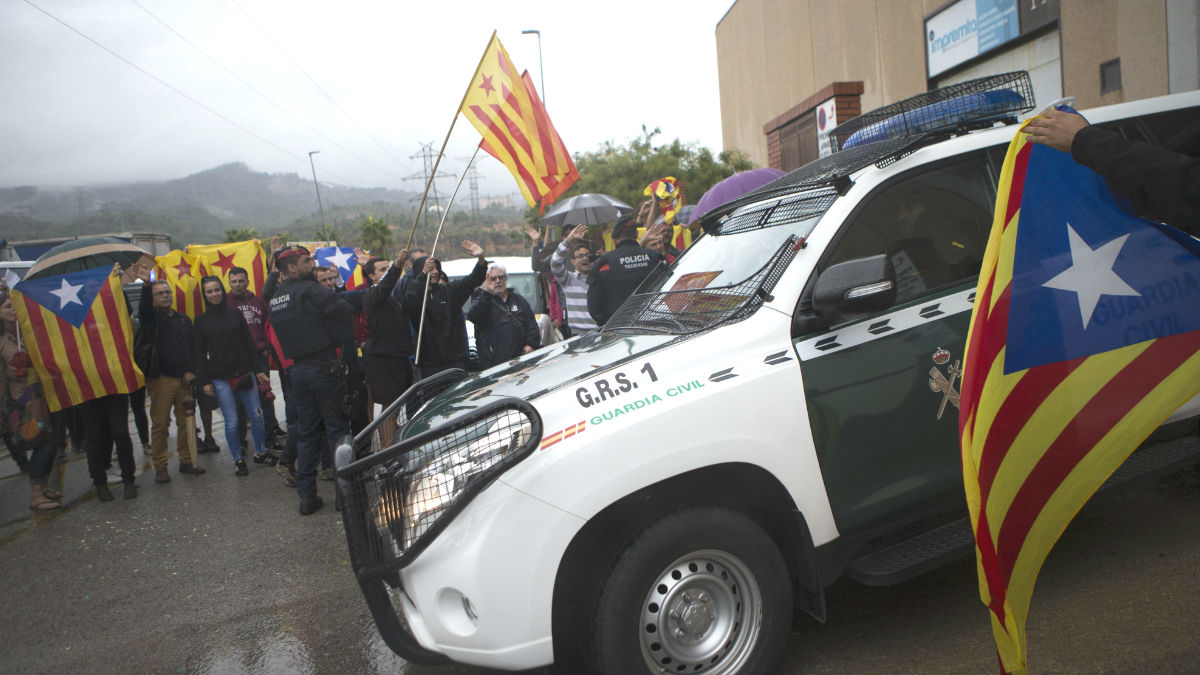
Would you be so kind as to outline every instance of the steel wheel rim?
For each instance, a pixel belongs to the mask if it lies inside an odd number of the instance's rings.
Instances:
[[[643,658],[652,672],[702,673],[709,675],[737,672],[748,659],[757,643],[761,631],[763,606],[760,588],[749,568],[741,559],[723,551],[701,550],[682,556],[663,569],[654,579],[641,605],[639,633]]]

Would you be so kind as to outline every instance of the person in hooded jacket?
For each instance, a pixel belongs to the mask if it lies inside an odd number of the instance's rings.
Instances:
[[[540,331],[529,303],[512,288],[507,287],[507,271],[502,265],[492,265],[488,271],[483,285],[473,293],[473,304],[466,317],[474,324],[480,366],[485,369],[540,348]]]
[[[251,434],[255,445],[255,464],[274,464],[273,458],[266,453],[264,416],[259,402],[258,384],[269,383],[268,375],[260,369],[252,336],[241,310],[228,306],[223,284],[217,276],[206,276],[200,281],[206,308],[195,320],[195,337],[197,381],[206,395],[216,397],[224,420],[225,438],[235,462],[237,476],[249,475],[243,456],[237,428],[237,398],[240,400],[250,419]]]
[[[415,361],[419,369],[419,380],[452,368],[467,368],[467,337],[462,308],[473,292],[485,280],[487,264],[482,248],[472,241],[464,240],[460,244],[468,254],[479,259],[468,277],[452,282],[447,282],[439,261],[430,257],[414,259],[413,270],[420,270],[405,290],[404,308],[412,324],[414,335],[418,336]],[[425,317],[423,330],[421,324],[422,309]],[[424,292],[429,278],[428,295]]]

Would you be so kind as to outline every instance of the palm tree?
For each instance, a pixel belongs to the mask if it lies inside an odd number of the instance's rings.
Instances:
[[[245,241],[259,238],[259,234],[256,228],[233,228],[225,231],[222,243],[228,243]]]
[[[385,258],[389,255],[389,251],[393,244],[391,228],[381,220],[375,220],[373,216],[368,216],[359,226],[359,240],[363,248]]]

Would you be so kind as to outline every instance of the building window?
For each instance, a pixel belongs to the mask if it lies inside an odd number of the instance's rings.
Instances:
[[[1101,94],[1105,93],[1122,90],[1121,80],[1120,58],[1100,64]]]

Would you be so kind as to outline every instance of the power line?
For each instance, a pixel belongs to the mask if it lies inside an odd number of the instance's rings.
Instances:
[[[29,0],[24,0],[25,3],[41,12],[61,25],[148,77],[206,111],[238,129],[286,155],[302,164],[304,159],[269,140],[229,118],[162,79],[146,70],[72,26],[60,18]]]
[[[480,216],[479,180],[478,176],[477,165],[472,161],[468,166],[467,170],[469,190],[469,200],[473,218],[477,220]],[[460,157],[460,160],[469,161],[473,158]]]
[[[423,170],[406,177],[405,180],[411,180],[420,179],[428,186],[433,198],[433,204],[421,214],[424,226],[428,229],[428,213],[430,207],[441,213],[440,201],[436,185],[436,178],[455,177],[455,174],[440,171],[434,175],[431,182],[430,175],[436,162],[434,161],[438,154],[432,142],[421,145],[421,151],[410,156],[410,159],[423,158]]]
[[[400,175],[379,167],[351,151],[308,124],[296,115],[273,100],[190,40],[175,29],[136,0],[129,1],[136,6],[180,39],[218,66],[228,74],[268,103],[285,114],[291,117],[306,128],[326,141],[340,149],[348,155],[377,171],[400,179]]]
[[[336,108],[352,122],[383,151],[394,160],[400,163],[405,163],[372,134],[335,100],[331,95],[326,92],[308,72],[293,59],[290,55],[236,0],[230,0],[245,16],[280,52],[298,71],[306,77],[315,89],[319,92]]]

